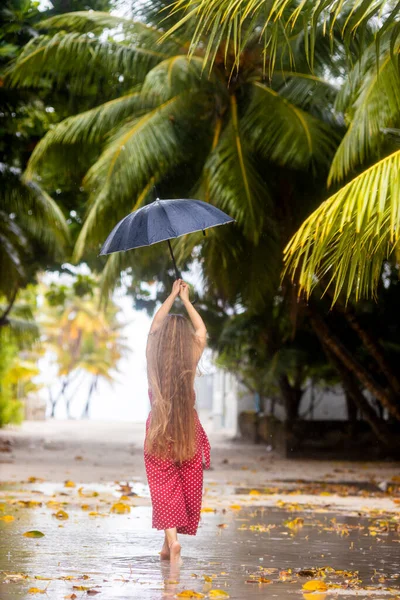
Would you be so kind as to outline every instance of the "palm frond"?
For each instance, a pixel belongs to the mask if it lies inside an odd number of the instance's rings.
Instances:
[[[24,182],[21,178],[20,170],[3,167],[0,171],[0,185],[2,204],[3,209],[9,213],[14,215],[15,223],[22,227],[24,232],[33,238],[42,240],[53,253],[62,249],[69,238],[69,231],[67,222],[59,206],[37,183],[32,181]]]
[[[330,126],[294,105],[271,88],[256,81],[253,85],[253,97],[249,107],[242,120],[244,133],[256,151],[266,158],[271,159],[282,165],[289,165],[295,168],[306,168],[313,162],[328,165],[338,142],[337,134]]]
[[[39,29],[56,30],[62,30],[70,32],[89,33],[93,33],[97,35],[108,32],[112,34],[113,39],[123,39],[124,43],[128,43],[133,44],[142,48],[157,49],[162,52],[169,53],[175,53],[182,48],[182,43],[173,36],[171,36],[161,44],[160,40],[162,33],[157,27],[152,27],[145,22],[140,20],[123,17],[105,12],[88,10],[89,11],[77,11],[56,15],[39,23]]]
[[[198,57],[194,57],[190,60],[185,54],[177,54],[164,60],[154,67],[147,75],[143,83],[142,92],[143,96],[157,97],[161,103],[167,100],[176,94],[181,93],[188,89],[205,88],[213,83],[215,87],[215,77],[211,76],[210,79],[202,78],[202,60]]]
[[[105,30],[120,30],[132,33],[140,34],[142,31],[151,32],[157,37],[155,41],[161,36],[156,29],[148,27],[145,23],[105,12],[88,10],[89,11],[77,11],[56,15],[42,21],[38,24],[40,29],[55,29],[85,33],[92,32],[97,34]]]
[[[209,230],[205,239],[200,235],[196,236],[199,249],[199,259],[203,267],[204,288],[211,297],[216,296],[233,306],[237,303],[241,303],[253,310],[264,310],[267,299],[272,297],[276,292],[282,265],[278,237],[276,233],[276,229],[270,228],[270,232],[261,236],[257,245],[243,235],[238,226],[234,225]]]
[[[90,145],[102,143],[107,134],[118,126],[125,120],[145,112],[148,108],[142,95],[137,91],[112,100],[92,109],[66,119],[62,121],[49,130],[36,146],[30,158],[25,174],[26,179],[31,179],[43,160],[51,160],[50,154],[55,145],[64,145],[85,144]]]
[[[307,297],[318,284],[326,288],[333,285],[333,303],[343,291],[347,299],[353,294],[357,300],[375,295],[380,281],[383,261],[388,258],[398,247],[400,239],[400,151],[397,151],[369,168],[342,188],[310,215],[290,241],[284,252],[285,270],[299,286],[299,291],[304,291]]]
[[[132,257],[130,253],[118,252],[107,257],[106,263],[101,273],[100,286],[100,294],[102,303],[106,304],[112,293],[120,281],[123,271],[132,266]]]
[[[46,81],[60,86],[73,79],[77,85],[81,82],[82,89],[86,89],[91,83],[96,82],[106,75],[115,74],[124,76],[131,80],[141,81],[149,69],[168,56],[157,49],[149,49],[133,45],[126,45],[111,41],[107,41],[92,37],[88,34],[58,32],[52,36],[39,36],[34,38],[26,45],[16,61],[8,71],[6,79],[10,86],[29,87],[36,87]]]
[[[1,222],[0,227],[0,294],[9,297],[17,288],[26,277],[26,272],[24,266],[24,259],[29,249],[28,241],[22,229],[7,213],[0,211]]]
[[[240,61],[240,55],[248,39],[249,31],[258,30],[264,47],[264,53],[269,56],[268,67],[271,74],[274,70],[276,57],[276,40],[280,32],[286,44],[287,52],[291,53],[290,36],[295,29],[304,28],[307,39],[305,49],[309,63],[313,65],[314,46],[317,28],[323,24],[325,35],[334,40],[334,29],[337,22],[344,16],[344,23],[341,28],[343,43],[349,48],[355,35],[362,35],[366,28],[378,17],[388,25],[397,21],[400,11],[399,3],[385,0],[305,0],[299,2],[295,0],[273,0],[267,3],[262,0],[177,0],[170,11],[174,21],[167,33],[172,34],[186,25],[188,21],[195,20],[197,25],[192,38],[189,54],[193,53],[206,38],[208,41],[204,55],[204,62],[212,65],[216,56],[216,48],[222,43],[233,48],[237,66]],[[176,22],[176,14],[181,15],[180,21]]]
[[[277,70],[274,75],[271,82],[271,86],[278,94],[289,102],[318,118],[333,126],[342,125],[339,116],[334,109],[335,100],[339,92],[339,88],[331,82],[327,80],[307,72],[299,72],[293,71]]]
[[[353,71],[354,77],[350,76],[344,85],[338,100],[339,108],[346,108],[349,116],[349,127],[339,146],[332,162],[328,183],[343,179],[359,165],[377,155],[384,138],[383,128],[397,127],[400,123],[400,85],[399,62],[398,53],[394,59],[388,47],[378,62],[372,60],[371,53],[359,63]],[[346,107],[342,106],[347,102],[349,103]]]
[[[237,99],[233,94],[230,98],[230,122],[225,129],[214,149],[210,153],[204,168],[205,191],[208,199],[214,204],[230,214],[238,223],[249,237],[257,242],[261,231],[265,224],[263,215],[269,214],[265,207],[271,205],[271,200],[267,186],[256,169],[250,148],[238,117]]]
[[[177,125],[180,119],[195,119],[197,114],[193,110],[193,97],[198,94],[189,92],[177,95],[148,112],[140,118],[132,120],[116,130],[109,140],[103,152],[87,173],[84,184],[91,193],[88,214],[76,244],[75,257],[79,258],[82,254],[86,243],[90,241],[99,243],[109,231],[110,224],[115,223],[129,212],[139,208],[138,199],[145,200],[143,193],[150,180],[156,181],[181,161],[184,155]]]

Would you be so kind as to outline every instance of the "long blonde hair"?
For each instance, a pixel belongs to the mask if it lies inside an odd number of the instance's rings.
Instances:
[[[152,394],[152,401],[151,418],[146,438],[145,448],[148,453],[164,458],[169,458],[179,463],[192,457],[196,450],[196,428],[194,406],[194,381],[198,356],[196,350],[197,343],[194,329],[187,319],[181,315],[169,314],[155,333],[150,335],[147,350],[147,363],[149,384]]]

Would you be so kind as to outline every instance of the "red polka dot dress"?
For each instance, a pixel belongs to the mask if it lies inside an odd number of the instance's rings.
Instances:
[[[144,457],[153,510],[152,519],[152,527],[159,530],[177,527],[177,533],[195,535],[199,524],[202,499],[203,477],[203,456],[205,468],[210,468],[210,445],[206,434],[195,410],[196,428],[196,443],[197,449],[195,455],[190,459],[179,464],[171,460],[159,458],[144,451]],[[150,423],[151,411],[146,422],[146,432]],[[149,394],[151,401],[151,392]]]

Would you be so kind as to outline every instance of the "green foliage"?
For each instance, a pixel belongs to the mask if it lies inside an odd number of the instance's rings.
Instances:
[[[213,274],[212,255],[218,244],[224,249],[226,266],[237,259],[241,246],[256,256],[262,247],[268,250],[270,260],[265,272],[271,273],[275,285],[281,265],[278,217],[275,205],[279,187],[271,176],[277,167],[316,173],[325,171],[338,143],[338,127],[327,110],[321,109],[321,97],[328,98],[332,109],[336,91],[319,76],[311,76],[305,60],[301,66],[303,78],[287,64],[284,80],[278,78],[269,86],[264,82],[263,69],[264,58],[256,40],[251,40],[243,57],[245,64],[241,77],[233,80],[220,60],[207,78],[202,72],[202,44],[189,62],[186,55],[186,40],[173,35],[160,42],[163,30],[140,22],[93,12],[79,12],[52,18],[41,24],[49,33],[33,40],[9,72],[7,84],[27,88],[65,85],[68,80],[76,92],[79,82],[111,81],[117,74],[121,80],[121,94],[100,105],[68,118],[51,129],[35,148],[28,165],[26,178],[35,181],[38,175],[50,186],[63,185],[59,172],[76,172],[76,153],[83,157],[79,164],[87,169],[82,183],[88,194],[87,215],[76,244],[74,255],[77,260],[97,251],[114,223],[131,211],[154,199],[153,186],[165,197],[196,196],[211,202],[230,213],[237,221],[235,248],[229,248],[226,232],[210,233],[204,241],[205,277]],[[111,257],[105,268],[102,287],[106,293],[114,285],[122,267],[129,264],[129,257]],[[261,259],[247,271],[253,278],[248,281],[254,303],[262,300],[257,269]],[[178,243],[181,260],[188,261],[194,244]],[[311,94],[317,88],[315,106]],[[234,53],[226,48],[227,53],[234,61]],[[304,91],[296,98],[295,89]]]
[[[15,395],[15,391],[10,380],[10,374],[12,371],[13,365],[18,356],[18,349],[15,343],[10,342],[10,340],[5,338],[0,329],[0,332],[0,394],[0,427],[10,423],[20,423],[23,418],[23,404]]]
[[[347,301],[354,293],[356,301],[376,295],[381,279],[383,262],[389,259],[393,253],[398,253],[400,224],[400,151],[397,151],[368,169],[345,186],[323,203],[306,219],[285,249],[286,268],[299,283],[299,292],[304,291],[308,296],[318,284],[328,289],[332,284],[334,290],[333,303],[335,303],[343,291]]]
[[[76,275],[70,285],[52,283],[47,288],[43,283],[41,291],[45,299],[45,304],[40,308],[39,319],[44,349],[53,353],[58,367],[58,376],[68,378],[83,371],[111,382],[113,378],[113,372],[117,370],[119,360],[127,351],[122,333],[123,325],[117,320],[118,307],[110,300],[104,310],[99,310],[99,298],[97,282],[90,276],[82,275]]]
[[[17,169],[4,165],[0,170],[0,185],[2,200],[0,235],[1,244],[0,253],[0,294],[10,296],[19,288],[24,286],[31,281],[38,267],[38,262],[44,265],[45,261],[60,257],[68,239],[68,227],[61,210],[51,197],[34,181],[23,182]]]
[[[29,393],[34,393],[40,388],[32,379],[38,374],[37,361],[39,354],[38,342],[39,334],[38,328],[34,320],[34,313],[36,306],[36,294],[33,287],[29,286],[13,303],[10,311],[7,315],[6,319],[2,318],[2,325],[0,329],[0,427],[10,423],[21,423],[24,414],[23,401]],[[1,298],[0,307],[0,315],[4,315],[10,306],[6,299]]]
[[[348,124],[348,128],[338,148],[331,166],[329,178],[330,183],[343,179],[351,173],[360,165],[367,163],[372,159],[388,152],[392,145],[384,132],[384,128],[397,127],[400,123],[400,100],[399,43],[393,49],[390,45],[390,37],[388,32],[380,44],[378,60],[376,58],[376,41],[372,42],[354,66],[343,86],[337,99],[336,108],[344,113]]]
[[[332,55],[337,51],[337,40],[339,31],[340,40],[348,53],[355,49],[353,42],[356,36],[362,40],[370,28],[377,29],[377,42],[379,43],[381,35],[393,25],[390,37],[392,48],[397,41],[399,30],[397,26],[400,8],[397,2],[384,0],[366,0],[360,3],[349,0],[275,0],[268,2],[257,0],[178,0],[171,5],[169,13],[171,19],[167,35],[181,34],[194,20],[196,26],[191,32],[191,42],[189,48],[189,55],[195,54],[202,39],[207,38],[204,54],[204,66],[211,68],[218,58],[221,46],[232,48],[234,53],[233,70],[239,69],[241,64],[241,56],[253,35],[262,46],[265,59],[265,69],[270,76],[279,66],[279,51],[284,52],[293,63],[298,59],[293,48],[293,39],[300,35],[304,36],[304,53],[312,70],[316,62],[316,51],[318,35],[321,30],[331,45]],[[385,26],[380,32],[376,25],[377,19],[385,19]],[[225,65],[231,67],[225,56]]]

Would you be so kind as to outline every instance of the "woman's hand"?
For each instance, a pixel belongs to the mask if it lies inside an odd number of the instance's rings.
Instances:
[[[183,302],[189,302],[189,285],[183,281],[181,279],[180,288],[180,296]]]
[[[182,281],[181,279],[178,279],[174,281],[172,288],[171,295],[174,299],[180,294]]]

